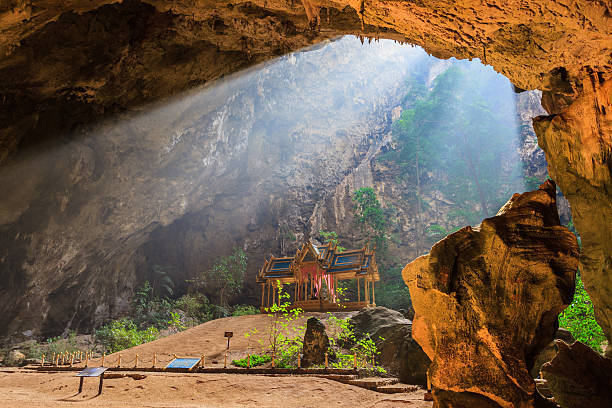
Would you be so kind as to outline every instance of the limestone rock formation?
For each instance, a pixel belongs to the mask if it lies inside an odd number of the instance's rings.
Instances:
[[[362,338],[367,334],[374,340],[380,353],[379,362],[390,374],[397,375],[401,383],[426,385],[426,375],[430,360],[419,345],[412,337],[412,322],[404,317],[400,312],[378,306],[374,308],[363,309],[353,316],[351,320],[357,338]]]
[[[542,374],[556,402],[563,408],[609,408],[612,404],[612,362],[594,351],[589,347],[580,342],[576,342],[570,345],[560,341],[556,343],[558,350],[557,356],[553,360],[542,367]]]
[[[535,356],[533,366],[530,371],[533,378],[539,378],[542,365],[546,363],[551,361],[557,354],[557,347],[555,343],[558,341],[562,341],[568,344],[573,344],[575,340],[572,335],[567,329],[560,328],[556,331],[554,340],[550,343],[541,351]]]
[[[323,364],[325,361],[325,355],[328,351],[329,347],[329,339],[326,333],[325,326],[321,321],[314,317],[312,317],[307,320],[306,330],[303,342],[303,348],[302,367],[305,368],[315,364]]]
[[[21,351],[17,350],[11,350],[7,355],[3,362],[6,366],[17,366],[21,365],[25,361],[26,357]]]
[[[612,126],[612,73],[601,73],[585,70],[586,79],[582,86],[581,95],[569,106],[560,106],[564,98],[550,94],[544,102],[544,106],[552,116],[542,116],[533,121],[540,145],[546,154],[550,176],[557,182],[570,203],[574,222],[582,240],[580,263],[581,277],[595,308],[595,316],[608,338],[608,342],[612,345]]]
[[[557,315],[571,302],[579,252],[575,236],[560,224],[555,201],[555,184],[549,180],[536,191],[514,195],[495,217],[485,219],[477,228],[466,227],[450,235],[435,245],[429,254],[418,258],[403,269],[403,278],[409,287],[414,308],[413,336],[432,360],[429,372],[436,407],[455,406],[451,402],[463,401],[464,406],[491,407],[530,407],[534,405],[536,388],[529,371],[537,354],[552,340],[557,327]]]

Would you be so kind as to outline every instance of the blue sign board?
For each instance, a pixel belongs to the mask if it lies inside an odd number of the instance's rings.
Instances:
[[[200,358],[176,358],[167,365],[166,368],[174,368],[187,369],[189,370],[196,366],[200,361]]]
[[[75,376],[79,377],[98,377],[105,372],[108,368],[106,367],[89,367],[91,368],[86,368],[80,372]]]

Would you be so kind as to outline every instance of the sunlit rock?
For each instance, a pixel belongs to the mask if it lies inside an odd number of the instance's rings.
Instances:
[[[544,106],[552,115],[542,116],[533,121],[540,145],[546,154],[549,174],[556,180],[571,205],[574,223],[581,237],[582,247],[580,261],[581,277],[594,305],[596,318],[612,345],[612,127],[612,74],[589,71],[582,88],[582,93],[570,106],[562,106],[563,96],[548,94],[543,101]]]
[[[449,401],[462,401],[466,406],[489,407],[531,407],[534,403],[536,388],[529,371],[537,354],[553,339],[557,324],[557,315],[571,302],[578,263],[578,246],[575,236],[559,223],[555,197],[555,183],[548,181],[536,191],[514,195],[495,217],[486,219],[476,228],[466,227],[448,236],[433,247],[430,254],[418,258],[403,269],[403,278],[409,287],[414,308],[413,336],[432,360],[429,377],[434,393],[434,407],[454,406]]]

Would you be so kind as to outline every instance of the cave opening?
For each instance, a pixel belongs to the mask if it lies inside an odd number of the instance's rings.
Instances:
[[[508,79],[476,60],[438,60],[420,48],[389,41],[346,36],[279,57],[168,99],[88,125],[82,124],[42,153],[31,153],[1,169],[0,178],[11,191],[2,214],[4,246],[45,246],[51,249],[24,263],[23,252],[10,251],[1,273],[25,302],[37,292],[17,278],[27,271],[54,269],[60,278],[49,281],[53,293],[70,291],[76,302],[36,301],[27,313],[55,316],[76,314],[67,328],[56,324],[45,326],[45,336],[96,325],[129,308],[132,295],[145,281],[156,283],[162,274],[172,280],[174,298],[188,292],[186,281],[205,271],[235,247],[244,248],[249,260],[243,289],[233,295],[232,304],[257,304],[254,276],[259,264],[268,254],[285,255],[293,253],[304,238],[325,241],[321,232],[336,232],[341,241],[356,247],[377,238],[356,223],[353,195],[360,190],[372,188],[385,217],[384,245],[388,250],[378,304],[409,310],[409,298],[399,270],[406,262],[428,251],[432,244],[454,230],[492,216],[513,193],[535,188],[547,177],[545,156],[538,147],[530,118],[543,113],[537,90],[516,94]],[[89,293],[81,289],[83,281],[102,297],[94,310],[88,305]],[[565,223],[569,222],[569,206],[560,207]],[[16,174],[30,174],[25,184]],[[215,289],[205,294],[215,301]],[[25,241],[28,232],[36,242]],[[6,305],[15,312],[21,307]],[[3,325],[11,326],[10,316]]]

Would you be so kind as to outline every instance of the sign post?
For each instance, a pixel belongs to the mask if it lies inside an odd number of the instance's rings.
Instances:
[[[82,392],[84,377],[100,377],[98,395],[102,394],[104,372],[107,370],[107,367],[90,367],[92,368],[87,368],[78,373],[76,376],[80,378],[78,394]]]
[[[230,340],[233,336],[233,332],[225,332],[224,337],[226,337],[228,342],[227,345],[227,349],[229,349],[230,345]]]

